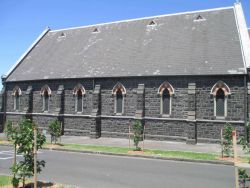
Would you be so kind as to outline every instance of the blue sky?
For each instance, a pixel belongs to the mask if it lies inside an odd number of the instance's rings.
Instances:
[[[33,0],[0,0],[0,75],[5,74],[12,66],[16,61],[27,49],[46,27],[47,25],[52,29],[59,29],[63,28],[81,26],[99,23],[129,19],[164,14],[175,13],[180,12],[231,6],[234,4],[235,0],[43,0],[39,1]],[[242,0],[241,2],[243,7],[248,27],[250,27],[250,0]]]

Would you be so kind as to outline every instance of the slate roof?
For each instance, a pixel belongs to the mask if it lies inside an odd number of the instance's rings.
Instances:
[[[225,8],[169,15],[164,15],[127,21],[116,22],[83,27],[51,31],[47,32],[44,36],[25,57],[7,78],[7,81],[18,81],[69,78],[110,77],[145,76],[168,75],[216,75],[239,74],[245,74],[245,66],[243,61],[241,49],[234,11],[234,7],[229,7]],[[195,20],[200,14],[205,19]],[[151,22],[152,20],[156,23],[153,26]],[[96,27],[98,31],[93,33]]]

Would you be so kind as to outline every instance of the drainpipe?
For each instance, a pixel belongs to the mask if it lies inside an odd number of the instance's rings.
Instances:
[[[249,142],[249,138],[247,126],[248,116],[248,106],[247,101],[248,103],[247,98],[247,91],[248,93],[247,84],[247,75],[248,74],[244,75],[244,115],[245,131],[245,137],[247,141],[248,142]]]
[[[6,77],[4,74],[1,78],[2,80],[2,84],[5,91],[4,90],[3,97],[3,109],[4,113],[3,118],[3,127],[5,125],[6,119],[6,110],[7,104],[6,106],[7,102],[6,104],[7,97],[6,90]]]
[[[93,88],[93,92],[95,88],[95,78],[93,78],[92,84],[93,86],[92,85]]]

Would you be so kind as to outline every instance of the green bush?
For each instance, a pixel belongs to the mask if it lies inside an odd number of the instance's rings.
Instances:
[[[222,146],[222,150],[225,155],[226,156],[230,157],[232,154],[233,143],[232,132],[234,131],[234,127],[229,123],[225,123],[227,124],[224,126],[222,138],[223,139]]]
[[[239,169],[238,173],[239,179],[239,184],[242,186],[240,187],[247,188],[246,186],[246,182],[249,181],[249,177],[250,177],[246,170],[244,169]]]
[[[141,148],[139,146],[139,142],[143,140],[142,129],[142,125],[140,121],[138,120],[136,120],[134,126],[133,124],[133,129],[134,133],[133,136],[134,146],[136,147],[135,150],[136,151],[141,151]]]
[[[6,136],[8,141],[10,141],[12,136],[13,129],[12,126],[12,122],[9,120],[8,120],[5,125],[4,130],[4,132]]]
[[[16,134],[13,134],[13,144],[15,147],[18,146],[17,150],[17,154],[19,154],[23,156],[22,161],[21,159],[18,163],[14,163],[11,169],[12,169],[13,177],[12,182],[14,186],[18,182],[16,181],[22,180],[23,184],[23,188],[24,187],[26,179],[31,177],[32,175],[33,177],[34,167],[34,152],[33,154],[34,148],[34,129],[37,128],[35,124],[30,120],[28,119],[24,119],[19,125],[18,129],[16,129]],[[37,150],[41,149],[43,145],[46,141],[46,137],[38,131],[37,132]],[[42,169],[45,165],[45,161],[41,159],[41,161],[37,160],[37,172],[40,173]]]
[[[49,130],[48,130],[51,136],[51,144],[54,140],[54,143],[56,143],[58,139],[61,135],[61,126],[59,121],[57,120],[53,121],[52,121],[49,126]]]

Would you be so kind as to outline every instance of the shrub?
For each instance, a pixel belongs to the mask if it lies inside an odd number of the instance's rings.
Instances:
[[[141,151],[141,148],[139,146],[139,142],[142,141],[143,137],[142,132],[142,125],[140,121],[138,120],[136,120],[134,125],[133,126],[134,135],[133,136],[134,146],[136,147],[135,150],[136,151]]]
[[[246,182],[249,181],[249,177],[250,177],[246,170],[244,169],[239,169],[238,174],[239,178],[239,182],[241,186],[242,185],[241,187],[246,188]]]
[[[51,136],[51,144],[54,140],[54,143],[56,143],[58,139],[61,135],[61,126],[59,121],[57,120],[53,121],[52,121],[49,126],[49,132]]]
[[[12,126],[12,122],[9,120],[8,120],[5,125],[4,130],[4,134],[5,132],[8,141],[10,141],[12,136],[12,130],[13,132]]]
[[[23,188],[25,184],[25,180],[30,177],[33,176],[34,168],[34,152],[33,154],[34,148],[34,130],[36,126],[32,121],[28,119],[24,119],[19,125],[18,129],[16,130],[18,131],[13,137],[13,144],[14,146],[18,146],[17,150],[17,154],[19,154],[23,156],[22,160],[12,166],[13,179],[12,180],[13,185],[14,185],[18,182],[16,181],[22,180],[23,184]],[[45,136],[38,131],[37,132],[37,150],[42,148],[43,144],[47,141],[46,140]],[[42,169],[45,165],[45,160],[40,160],[42,161],[37,161],[37,172],[40,173]]]
[[[233,143],[232,138],[232,132],[234,131],[234,127],[229,123],[226,123],[226,125],[224,127],[222,138],[223,139],[222,146],[222,150],[226,157],[227,155],[228,157],[231,156],[232,152]]]

